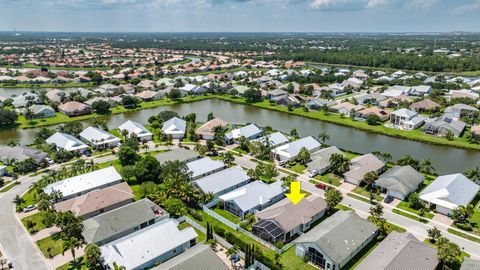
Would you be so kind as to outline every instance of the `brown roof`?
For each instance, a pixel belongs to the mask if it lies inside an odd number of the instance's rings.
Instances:
[[[325,200],[318,196],[311,195],[301,200],[298,204],[294,205],[288,198],[286,198],[275,204],[257,213],[256,214],[257,218],[264,220],[274,220],[285,232],[289,232],[298,226],[310,222],[315,215],[325,210],[327,206]]]
[[[147,99],[155,97],[157,94],[157,92],[149,90],[147,90],[136,94],[136,96],[141,98],[143,99]]]
[[[362,105],[355,105],[351,103],[347,102],[344,102],[340,103],[331,107],[330,108],[334,110],[345,109],[349,111],[351,111],[353,108],[356,111],[360,110],[364,108]]]
[[[440,107],[440,105],[433,101],[429,99],[425,99],[414,103],[409,107],[412,109],[417,109],[428,110],[432,110],[436,109]]]
[[[196,130],[196,134],[201,135],[213,135],[213,128],[217,126],[220,126],[225,127],[228,123],[225,121],[219,118],[215,118],[207,122],[200,127]]]
[[[79,111],[83,110],[88,107],[88,106],[82,103],[75,101],[70,101],[63,104],[59,105],[59,110],[67,112],[70,111]]]
[[[384,110],[377,107],[368,107],[370,108],[366,108],[360,111],[359,112],[360,115],[364,117],[366,117],[370,115],[377,115],[380,119],[384,120],[388,118],[390,115],[390,111],[388,110]]]
[[[105,188],[92,191],[80,196],[64,201],[55,204],[54,206],[55,210],[63,212],[70,211],[79,216],[84,216],[88,214],[128,200],[132,200],[134,196],[130,188],[127,183],[124,182]]]

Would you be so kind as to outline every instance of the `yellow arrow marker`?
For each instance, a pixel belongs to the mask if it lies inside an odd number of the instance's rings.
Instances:
[[[300,193],[300,182],[291,182],[290,187],[290,193],[285,194],[292,202],[292,203],[296,205],[299,202],[304,198],[305,194]]]

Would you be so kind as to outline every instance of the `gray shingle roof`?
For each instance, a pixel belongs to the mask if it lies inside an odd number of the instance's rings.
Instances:
[[[396,166],[390,169],[379,177],[379,178],[375,183],[375,185],[382,187],[388,190],[399,192],[405,196],[412,192],[414,192],[423,181],[425,177],[409,165],[406,166]]]
[[[162,164],[168,161],[181,161],[181,162],[193,160],[198,158],[200,156],[194,151],[183,148],[179,148],[177,149],[173,149],[173,150],[158,154],[155,158]]]
[[[315,152],[311,154],[311,162],[307,163],[308,170],[323,169],[329,166],[330,166],[330,156],[335,153],[338,154],[345,155],[335,146],[330,146],[332,147],[325,148]]]
[[[280,132],[275,132],[277,133],[273,133],[254,140],[252,140],[252,142],[256,141],[265,142],[266,139],[268,138],[271,147],[275,147],[287,143],[289,140],[284,134]]]
[[[143,199],[138,201],[118,208],[113,210],[83,221],[84,227],[82,234],[87,243],[96,243],[120,234],[148,221],[168,214],[162,209],[154,203],[147,199]]]
[[[203,244],[199,244],[191,248],[179,255],[169,260],[154,268],[152,270],[228,270],[229,268],[215,253],[209,246]]]
[[[367,241],[371,236],[376,234],[377,230],[376,225],[369,221],[361,218],[353,211],[339,211],[308,232],[299,237],[295,242],[298,243],[315,243],[321,251],[331,259],[336,264],[342,263],[347,258],[359,247],[367,243]]]
[[[424,270],[435,270],[439,263],[436,254],[435,248],[429,246],[419,241],[410,233],[401,233],[394,231],[376,247],[355,269],[358,270],[403,270],[407,269]]]

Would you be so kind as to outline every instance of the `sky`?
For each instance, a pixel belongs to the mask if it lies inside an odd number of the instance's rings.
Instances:
[[[0,0],[0,30],[7,31],[47,31],[70,32],[436,32],[469,31],[480,32],[480,0],[148,0]]]

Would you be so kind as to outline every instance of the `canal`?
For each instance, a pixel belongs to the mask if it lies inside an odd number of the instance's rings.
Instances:
[[[410,155],[418,159],[430,158],[438,173],[444,174],[460,172],[480,165],[480,151],[459,149],[451,147],[435,145],[400,139],[363,131],[348,127],[340,126],[284,113],[218,100],[207,100],[199,102],[173,105],[115,115],[107,117],[109,128],[116,128],[127,120],[131,120],[146,124],[149,117],[163,110],[172,110],[184,115],[190,113],[196,113],[198,121],[205,121],[209,112],[213,112],[214,115],[232,123],[256,123],[262,126],[270,126],[281,131],[288,133],[292,128],[296,128],[300,136],[317,136],[321,130],[326,130],[330,137],[328,143],[353,152],[366,153],[374,151],[378,151],[391,153],[394,160],[405,155]],[[0,143],[4,143],[9,139],[18,139],[21,144],[30,144],[37,129],[21,129],[0,131]]]

